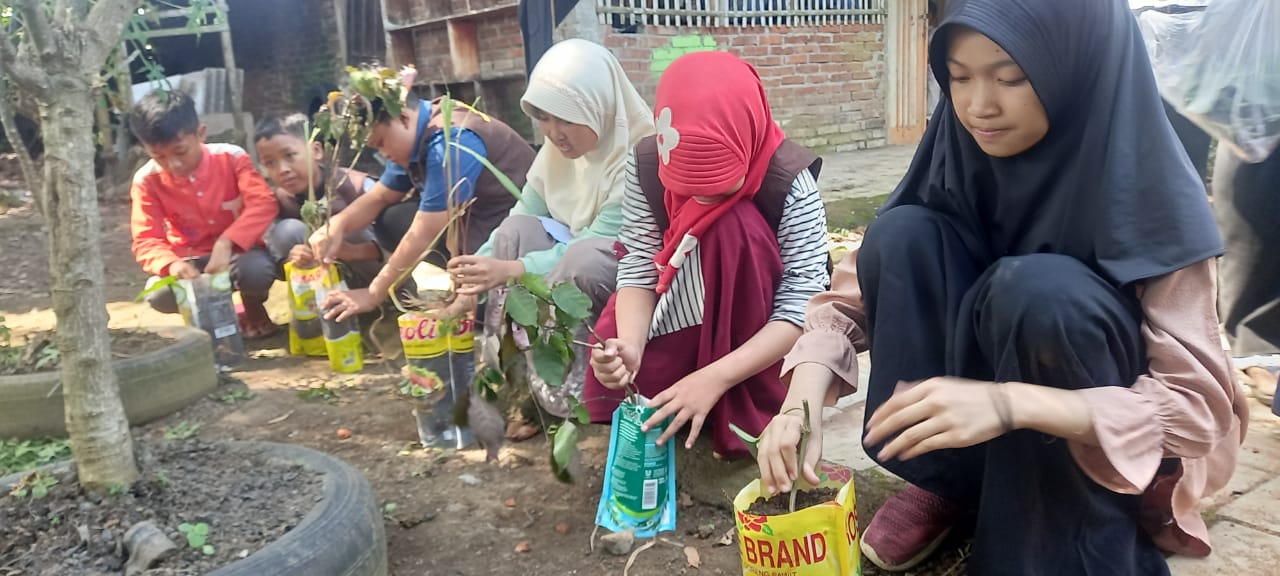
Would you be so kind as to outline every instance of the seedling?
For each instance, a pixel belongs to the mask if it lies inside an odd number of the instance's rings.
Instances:
[[[298,397],[306,401],[317,401],[336,402],[339,398],[338,393],[322,384],[318,386],[309,388],[298,393]]]
[[[43,470],[39,470],[31,473],[22,478],[20,482],[11,490],[10,495],[16,498],[24,498],[29,497],[33,499],[41,499],[47,496],[51,488],[59,483],[58,479],[51,474]]]
[[[202,425],[198,423],[192,423],[188,421],[183,421],[175,425],[167,428],[163,437],[167,440],[186,440],[194,437]]]
[[[254,397],[253,393],[246,389],[236,389],[222,395],[219,399],[222,403],[233,405],[241,401],[246,401]]]
[[[208,524],[202,522],[194,524],[184,523],[179,525],[178,530],[185,535],[188,544],[190,548],[197,549],[207,556],[212,556],[215,552],[215,548],[208,543],[210,528]]]
[[[59,439],[0,440],[0,476],[32,469],[62,459],[70,457],[70,447],[68,439]]]

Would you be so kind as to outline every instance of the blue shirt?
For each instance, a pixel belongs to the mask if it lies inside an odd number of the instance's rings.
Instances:
[[[487,151],[482,140],[472,131],[455,127],[451,131],[451,142],[454,178],[448,182],[442,165],[446,156],[444,130],[438,131],[424,145],[422,138],[431,116],[431,106],[428,100],[420,100],[416,138],[411,158],[412,165],[422,165],[425,181],[417,183],[421,188],[419,210],[425,212],[442,212],[447,210],[450,194],[455,184],[462,182],[453,198],[455,205],[470,199],[473,194],[476,181],[481,175],[484,168],[482,163],[465,150],[458,150],[455,146],[466,148],[483,157],[487,157]],[[388,162],[379,181],[392,190],[403,193],[411,192],[415,184],[408,170],[394,162]]]

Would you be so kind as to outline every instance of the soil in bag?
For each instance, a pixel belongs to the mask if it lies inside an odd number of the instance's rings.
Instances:
[[[775,516],[790,513],[790,492],[783,492],[766,500],[759,500],[752,504],[748,511],[751,514],[762,516]],[[836,501],[839,491],[833,488],[821,487],[808,490],[802,490],[797,494],[795,510],[803,510],[811,507]]]

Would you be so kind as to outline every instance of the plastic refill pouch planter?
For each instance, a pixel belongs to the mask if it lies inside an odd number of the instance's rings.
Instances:
[[[324,269],[319,267],[307,268],[297,268],[291,263],[285,263],[284,268],[290,304],[289,345],[290,354],[300,356],[327,356],[319,307],[312,286],[320,283],[324,275]]]
[[[743,576],[853,576],[861,574],[860,552],[858,539],[856,501],[852,471],[848,468],[823,466],[821,483],[812,489],[827,489],[837,491],[834,499],[789,513],[766,515],[754,514],[749,511],[758,500],[765,498],[766,493],[759,480],[754,480],[739,492],[733,502]],[[789,500],[788,492],[772,497],[785,503]]]
[[[213,344],[215,364],[221,369],[228,369],[242,363],[245,358],[244,345],[232,296],[232,282],[229,272],[225,271],[213,275],[203,274],[194,279],[178,281],[174,294],[181,314],[186,324],[203,330],[210,335]]]
[[[624,402],[614,411],[602,493],[596,516],[596,524],[613,532],[632,530],[637,538],[653,538],[657,533],[676,529],[676,512],[675,458],[672,441],[660,446],[656,443],[670,423],[670,419],[646,432],[641,432],[641,426],[654,412],[644,397],[637,397],[637,403]]]
[[[329,358],[331,369],[339,373],[353,373],[363,370],[363,345],[357,316],[353,315],[342,322],[321,318],[321,331],[323,336],[326,354]],[[330,265],[321,277],[310,283],[315,302],[323,303],[329,291],[347,291],[347,286],[341,277],[336,265]]]
[[[408,364],[410,382],[417,385],[424,393],[423,404],[416,410],[420,440],[424,445],[459,450],[466,448],[474,442],[470,430],[455,425],[453,417],[453,407],[457,398],[469,393],[474,376],[475,346],[474,321],[466,318],[441,320],[419,312],[408,312],[399,317],[400,336]],[[434,407],[428,409],[426,405],[434,400]]]

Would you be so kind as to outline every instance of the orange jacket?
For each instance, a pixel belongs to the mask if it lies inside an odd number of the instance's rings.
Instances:
[[[263,243],[262,237],[277,215],[278,207],[274,194],[243,149],[230,144],[206,144],[201,162],[192,176],[181,180],[163,171],[156,162],[150,161],[135,174],[131,190],[132,206],[131,221],[132,249],[138,262],[147,274],[167,276],[169,266],[179,260],[211,255],[216,240],[224,236],[233,243],[237,252],[243,252]]]

